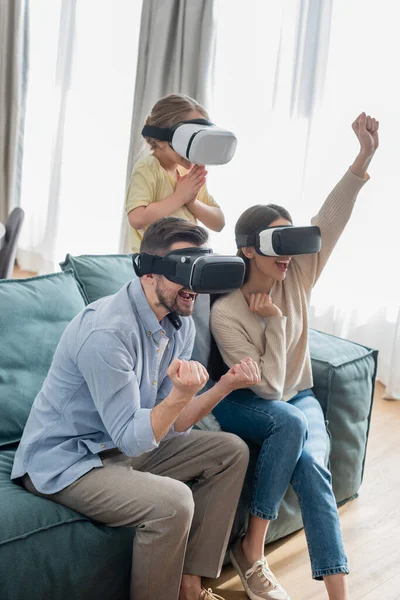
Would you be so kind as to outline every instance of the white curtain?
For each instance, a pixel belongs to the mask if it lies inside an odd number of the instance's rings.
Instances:
[[[23,138],[28,64],[28,5],[27,0],[0,0],[0,222],[5,223],[10,212],[19,203]]]
[[[229,165],[213,168],[208,178],[210,190],[225,211],[227,224],[225,230],[212,238],[213,246],[220,251],[234,252],[233,228],[240,213],[252,204],[274,202],[287,207],[298,224],[305,224],[317,210],[328,193],[352,162],[358,150],[358,144],[350,126],[355,117],[363,110],[377,117],[381,123],[381,145],[370,169],[371,180],[363,189],[351,220],[314,292],[311,310],[312,327],[377,348],[380,352],[378,376],[387,387],[387,397],[400,399],[400,277],[398,273],[398,259],[400,255],[400,237],[398,230],[400,172],[397,165],[398,157],[400,89],[396,75],[400,44],[395,5],[389,0],[382,0],[378,5],[372,0],[339,0],[323,3],[318,0],[271,2],[247,0],[245,10],[233,10],[231,1],[219,0],[217,7],[217,42],[214,95],[210,110],[212,119],[236,132],[239,140],[237,153]]]
[[[146,118],[157,100],[170,93],[183,93],[195,98],[201,105],[209,106],[215,54],[215,21],[214,0],[146,0],[143,5],[139,45],[138,60],[132,120],[130,145],[127,169],[127,183],[129,183],[133,166],[137,160],[144,145],[141,131]],[[122,252],[129,252],[129,227],[125,213],[123,217],[120,246]]]
[[[120,0],[36,0],[30,3],[30,72],[28,92],[21,198],[26,217],[20,241],[19,262],[22,268],[42,273],[55,270],[68,251],[73,254],[94,253],[112,253],[118,251],[121,213],[123,209],[125,186],[125,172],[129,146],[129,136],[140,24],[141,0]]]

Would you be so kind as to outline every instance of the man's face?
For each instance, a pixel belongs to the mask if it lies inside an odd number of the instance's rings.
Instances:
[[[197,294],[181,285],[168,280],[168,279],[161,275],[154,275],[155,281],[155,291],[159,306],[164,308],[170,312],[174,312],[180,316],[186,317],[192,315]],[[196,246],[187,242],[177,242],[172,245],[170,250],[182,249]]]

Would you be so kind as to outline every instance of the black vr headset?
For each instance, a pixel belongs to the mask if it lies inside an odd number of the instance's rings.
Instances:
[[[161,141],[165,141],[181,156],[194,164],[203,165],[219,165],[228,163],[232,158],[235,152],[237,143],[237,138],[232,132],[216,126],[206,119],[193,119],[180,122],[170,128],[147,125],[143,126],[142,137],[150,137]]]
[[[321,248],[321,235],[319,227],[315,226],[297,227],[289,225],[287,226],[282,226],[265,228],[249,235],[245,234],[236,236],[237,248],[248,247],[254,247],[257,253],[266,256],[287,256],[318,253]]]
[[[173,250],[163,257],[144,253],[137,253],[132,256],[134,270],[138,277],[148,274],[158,274],[163,275],[169,280],[179,284],[195,293],[212,294],[226,293],[241,287],[244,277],[245,265],[243,260],[238,257],[213,254],[211,249],[190,247],[177,250]]]

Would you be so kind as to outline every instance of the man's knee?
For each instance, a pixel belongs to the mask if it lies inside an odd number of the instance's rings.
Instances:
[[[150,520],[163,521],[166,527],[184,529],[190,528],[194,512],[194,502],[192,493],[189,487],[184,483],[169,477],[160,476],[157,482],[153,482],[155,493],[149,501],[147,514],[145,516],[145,521]]]
[[[177,480],[171,478],[165,477],[165,484],[163,492],[160,499],[163,507],[169,509],[172,517],[182,522],[191,523],[193,516],[195,507],[192,492],[186,484]]]
[[[222,432],[217,434],[216,434],[218,442],[217,445],[216,452],[224,462],[231,464],[241,465],[245,469],[247,466],[249,459],[249,448],[245,441],[235,434]]]

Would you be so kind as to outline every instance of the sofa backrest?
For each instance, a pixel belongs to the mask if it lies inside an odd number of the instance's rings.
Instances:
[[[49,369],[57,345],[63,331],[72,318],[86,305],[77,284],[72,270],[64,272],[22,280],[0,280],[0,447],[15,443],[20,440],[33,400],[40,389]]]
[[[136,276],[133,270],[131,255],[82,256],[76,257],[68,255],[62,265],[63,272],[28,279],[0,280],[0,447],[18,443],[20,439],[33,402],[49,370],[55,350],[62,333],[69,321],[89,303],[107,295],[115,293],[126,283]],[[207,365],[210,348],[209,313],[209,295],[202,295],[198,298],[194,317],[197,334],[192,358]]]

